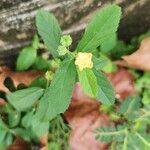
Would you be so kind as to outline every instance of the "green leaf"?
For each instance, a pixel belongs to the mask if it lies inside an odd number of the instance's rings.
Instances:
[[[13,132],[17,135],[15,136],[18,136],[27,141],[30,141],[30,134],[27,130],[23,128],[18,127],[14,129],[13,128]]]
[[[37,50],[39,46],[39,39],[37,34],[35,34],[33,39],[32,42],[32,47]]]
[[[68,108],[70,101],[76,77],[76,69],[74,63],[74,61],[69,59],[70,60],[66,59],[68,60],[63,61],[60,67],[55,74],[51,83],[50,87],[47,88],[44,94],[44,95],[40,101],[39,109],[38,110],[36,116],[37,117],[42,120],[51,120],[59,114],[62,113]]]
[[[21,123],[23,127],[28,128],[30,127],[33,119],[33,113],[34,115],[33,111],[28,112],[23,118],[22,117]]]
[[[42,95],[44,91],[42,88],[35,87],[31,87],[31,88],[21,90],[11,93],[7,95],[7,98],[10,104],[19,111],[24,111],[32,107],[32,106]]]
[[[102,102],[103,104],[108,105],[113,105],[115,101],[115,93],[112,86],[103,73],[99,71],[95,70],[94,69],[94,73],[97,79],[98,87],[97,100]]]
[[[42,122],[37,119],[38,120],[34,119],[31,124],[31,128],[33,135],[39,139],[40,138],[45,135],[48,135],[49,127],[49,121],[43,122]]]
[[[104,54],[108,54],[110,51],[111,50],[115,47],[117,41],[116,40],[116,34],[112,34],[108,39],[101,44],[101,49],[100,47],[101,52],[106,53]]]
[[[121,13],[121,9],[119,6],[115,5],[109,5],[103,8],[99,11],[96,14],[92,19],[88,25],[83,36],[83,37],[79,43],[76,49],[78,51],[92,51],[99,46],[117,31],[118,26],[120,18]]]
[[[150,90],[144,90],[143,95],[142,101],[144,105],[149,105],[150,103]]]
[[[118,113],[124,115],[127,119],[132,120],[133,118],[133,120],[140,115],[138,111],[141,105],[140,104],[140,98],[136,96],[131,96],[133,97],[129,96],[131,97],[127,97],[122,103],[118,111]]]
[[[105,59],[107,62],[107,64],[102,68],[102,72],[103,71],[106,73],[111,73],[116,71],[117,70],[117,66],[114,64],[113,63],[106,55],[102,54],[101,53],[101,58]]]
[[[102,57],[98,58],[94,56],[93,55],[92,60],[95,70],[96,68],[97,70],[102,69],[106,64],[107,66],[108,60],[106,58]]]
[[[42,71],[46,71],[50,69],[51,65],[49,60],[46,60],[40,56],[38,56],[35,61],[33,65],[32,66],[33,69]]]
[[[29,87],[40,87],[41,88],[46,89],[47,85],[47,81],[45,77],[41,76],[40,76],[36,78],[31,82],[31,83]]]
[[[83,69],[82,71],[78,70],[78,75],[80,84],[82,89],[88,96],[95,97],[97,93],[97,81],[95,76],[92,70],[90,69]]]
[[[18,58],[17,59],[16,69],[19,71],[27,70],[30,66],[31,68],[31,66],[35,61],[37,54],[36,48],[35,50],[33,47],[26,47],[22,49],[20,53]]]
[[[12,127],[10,128],[17,126],[19,124],[21,116],[20,112],[15,111],[10,113],[9,112],[8,117],[9,127]]]
[[[1,118],[0,119],[0,148],[1,150],[5,150],[8,145],[12,144],[13,139],[11,133],[10,135],[10,131],[6,124],[5,124]]]
[[[122,127],[117,128],[119,127],[115,128],[117,127],[101,127],[96,129],[96,135],[97,133],[96,138],[96,139],[101,141],[108,142],[112,142],[110,141],[114,140],[114,138],[118,141],[117,139],[121,140],[119,139],[124,139],[125,131],[126,130],[125,127],[121,126]]]
[[[143,144],[149,148],[150,148],[150,139],[149,141],[150,137],[149,135],[145,136],[137,132],[135,133],[138,138],[140,139]]]
[[[58,47],[60,44],[61,34],[62,36],[61,30],[56,19],[53,15],[46,11],[42,10],[41,10],[37,13],[36,20],[36,24],[38,32],[41,36],[48,49],[53,56],[53,57],[57,57],[58,56],[58,52],[57,51]]]

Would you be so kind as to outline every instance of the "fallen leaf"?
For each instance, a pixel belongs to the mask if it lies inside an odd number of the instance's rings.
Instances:
[[[15,85],[16,86],[21,83],[26,84],[24,85],[29,85],[33,79],[42,74],[42,72],[35,71],[19,72],[15,72],[10,70],[9,68],[5,67],[0,67],[0,90],[7,92],[8,92],[8,90],[3,84],[3,83],[5,79],[5,78],[10,77],[13,81]]]
[[[66,120],[68,121],[71,128],[72,129],[69,141],[70,148],[73,150],[92,150],[90,149],[99,150],[105,150],[108,146],[108,144],[97,141],[96,142],[95,136],[93,131],[98,127],[108,125],[108,117],[104,114],[99,112],[99,103],[93,99],[85,95],[82,91],[78,82],[75,86],[74,90],[71,104],[68,110],[66,111],[65,116]]]
[[[130,55],[121,57],[123,58],[123,61],[120,61],[120,60],[113,63],[123,66],[126,66],[134,68],[145,71],[150,71],[150,37],[145,39],[141,42],[139,49]]]
[[[6,150],[30,150],[31,149],[29,144],[20,138],[16,138],[16,139],[13,144],[9,146]]]
[[[6,103],[4,99],[0,98],[0,106],[2,106]]]
[[[120,99],[124,99],[126,97],[130,95],[132,95],[136,94],[136,92],[134,84],[134,79],[131,73],[130,73],[126,70],[122,68],[123,69],[120,69],[116,72],[109,74],[108,77],[112,84],[116,92],[116,98]]]

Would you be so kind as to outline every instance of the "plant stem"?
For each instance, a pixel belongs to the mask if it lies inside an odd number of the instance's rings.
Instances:
[[[123,150],[127,150],[128,142],[128,133],[127,128],[125,132],[125,137],[123,145]]]
[[[150,143],[146,140],[137,132],[135,133],[140,140],[146,145],[149,147],[150,147]]]

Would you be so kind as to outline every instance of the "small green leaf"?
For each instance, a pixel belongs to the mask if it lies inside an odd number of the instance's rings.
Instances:
[[[62,36],[61,30],[58,23],[56,19],[53,15],[53,14],[50,13],[46,11],[42,10],[41,10],[37,13],[36,20],[36,24],[38,32],[41,36],[48,49],[53,56],[53,57],[57,57],[58,56],[58,52],[57,51],[58,47],[60,44],[61,34]]]
[[[117,66],[114,64],[112,62],[106,55],[102,54],[101,53],[101,58],[105,59],[107,61],[107,65],[106,63],[105,65],[102,69],[102,71],[104,71],[106,73],[111,73],[116,71],[117,70]]]
[[[149,105],[150,103],[150,90],[144,90],[143,95],[142,101],[144,105]]]
[[[39,39],[37,34],[35,34],[33,39],[32,42],[32,47],[37,50],[39,46]]]
[[[125,129],[122,125],[121,129],[120,127],[115,128],[117,127],[101,127],[96,129],[96,134],[97,132],[96,139],[98,140],[106,142],[112,142],[110,141],[114,140],[114,138],[118,141],[117,139],[123,139],[123,138],[125,134]]]
[[[42,120],[42,122],[38,120],[34,119],[31,124],[31,128],[33,135],[39,139],[40,138],[45,135],[48,135],[49,127],[49,121],[43,122]]]
[[[1,150],[5,150],[8,145],[12,144],[13,140],[12,136],[9,129],[6,124],[5,124],[1,118],[0,119],[0,148]]]
[[[136,96],[129,96],[131,97],[127,97],[122,103],[118,111],[118,113],[124,115],[127,119],[132,120],[136,119],[140,114],[139,114],[138,110],[139,110],[141,105],[140,104],[140,98]]]
[[[96,14],[92,19],[88,25],[83,36],[83,37],[79,43],[76,49],[78,51],[92,51],[99,46],[104,42],[117,31],[118,26],[121,14],[121,9],[119,6],[115,5],[109,5],[101,9]]]
[[[99,71],[95,70],[94,69],[94,73],[97,79],[98,87],[98,89],[97,100],[102,102],[103,104],[108,105],[113,105],[115,101],[115,93],[112,86],[103,73]]]
[[[45,71],[49,70],[51,65],[49,60],[47,60],[43,58],[40,56],[38,56],[35,60],[34,65],[33,63],[32,68],[36,70]]]
[[[7,95],[7,98],[10,104],[19,111],[24,111],[32,107],[32,106],[42,95],[44,91],[42,88],[35,87],[31,87],[31,88],[21,90],[11,93]]]
[[[14,129],[13,128],[13,132],[17,135],[15,136],[18,136],[27,141],[30,141],[30,134],[27,130],[23,128],[18,127]]]
[[[90,69],[83,69],[83,71],[79,71],[78,69],[78,75],[80,84],[82,89],[88,96],[95,97],[97,93],[97,81],[95,76],[92,70]]]
[[[36,48],[35,50],[33,47],[26,47],[22,49],[20,53],[18,58],[17,59],[16,69],[19,71],[27,70],[28,68],[32,66],[32,65],[35,61],[37,54]]]
[[[19,124],[21,116],[20,112],[15,111],[10,113],[9,112],[8,117],[9,127],[12,127],[10,128],[17,126]]]
[[[31,125],[33,118],[33,113],[34,115],[33,111],[28,112],[23,118],[22,117],[21,123],[24,128],[29,128]]]
[[[39,87],[45,89],[46,89],[47,85],[47,81],[45,77],[41,76],[40,76],[36,78],[31,82],[30,87]]]
[[[44,95],[40,101],[39,107],[35,116],[42,120],[51,120],[59,114],[62,113],[68,108],[70,101],[76,77],[76,69],[74,63],[74,61],[69,59],[67,59],[63,61],[59,69],[58,70],[55,74],[51,83],[50,87],[47,88],[44,94]]]

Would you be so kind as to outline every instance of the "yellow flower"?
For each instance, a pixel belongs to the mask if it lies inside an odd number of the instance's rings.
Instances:
[[[87,53],[79,52],[77,55],[75,62],[75,66],[76,64],[78,66],[80,71],[81,71],[85,68],[92,68],[93,66],[92,57],[92,53]]]

